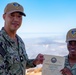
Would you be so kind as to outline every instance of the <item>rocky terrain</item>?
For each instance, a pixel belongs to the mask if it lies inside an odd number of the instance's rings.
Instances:
[[[42,72],[42,68],[29,68],[31,69],[27,69],[26,74],[27,75],[43,75],[41,74]]]

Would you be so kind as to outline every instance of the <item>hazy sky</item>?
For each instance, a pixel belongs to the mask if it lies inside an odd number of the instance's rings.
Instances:
[[[22,6],[23,4],[24,10],[25,14],[26,12],[26,17],[23,17],[23,22],[21,27],[18,31],[18,34],[22,36],[22,37],[26,36],[24,37],[28,37],[25,35],[31,33],[44,34],[42,33],[47,34],[51,34],[49,35],[54,34],[66,34],[67,31],[71,28],[72,28],[76,27],[76,0],[3,0],[5,1],[1,0],[0,1],[0,30],[2,26],[3,28],[4,22],[2,16],[2,15],[4,11],[4,9],[7,3],[12,2],[17,2],[21,4]],[[35,36],[37,35],[30,35],[34,37]]]

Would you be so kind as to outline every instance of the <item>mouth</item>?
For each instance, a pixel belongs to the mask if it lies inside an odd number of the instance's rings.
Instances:
[[[69,50],[71,51],[69,52],[76,53],[76,50],[72,49],[73,50]]]
[[[73,52],[76,50],[71,50]]]
[[[18,27],[20,25],[17,23],[12,23],[12,26]]]

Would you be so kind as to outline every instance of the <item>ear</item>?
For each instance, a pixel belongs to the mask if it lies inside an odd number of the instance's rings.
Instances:
[[[5,14],[3,14],[3,18],[5,21]]]

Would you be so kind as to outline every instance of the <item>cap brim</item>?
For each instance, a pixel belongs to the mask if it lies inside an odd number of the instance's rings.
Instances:
[[[12,13],[17,12],[24,16],[26,16],[26,14],[24,12],[16,10],[13,11],[11,11],[7,13]]]
[[[21,15],[26,16],[26,14],[22,12],[18,11]]]

